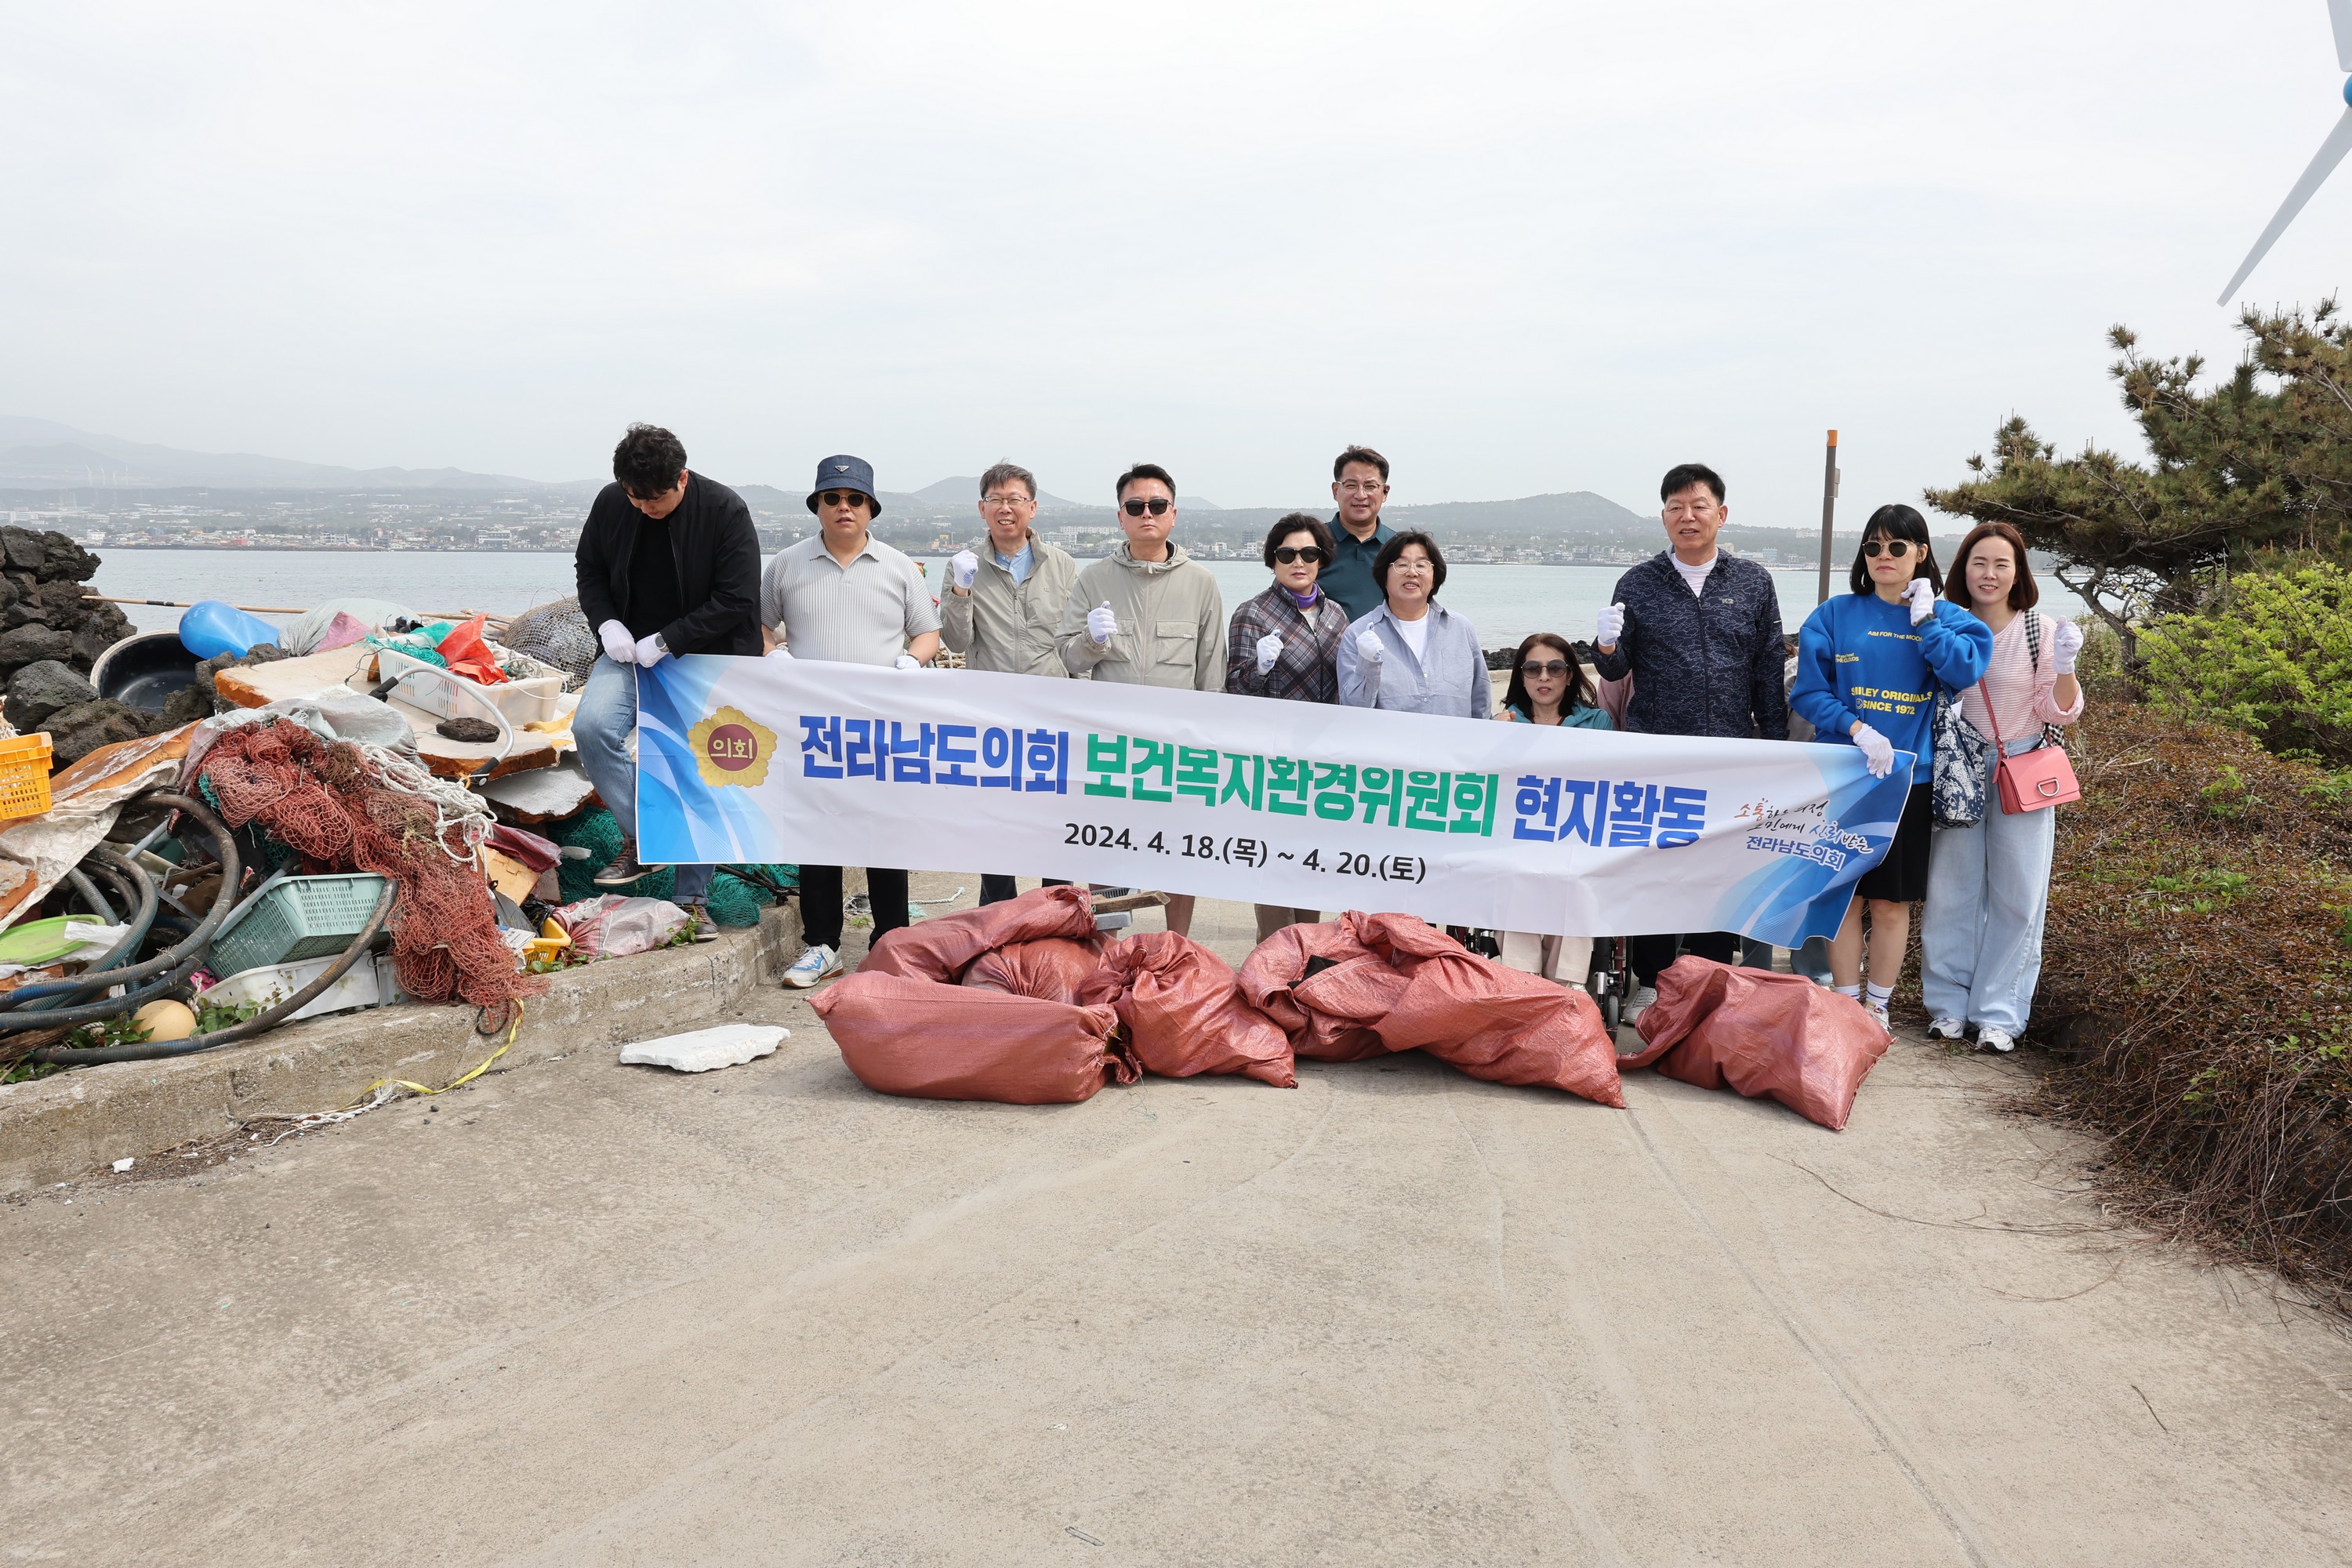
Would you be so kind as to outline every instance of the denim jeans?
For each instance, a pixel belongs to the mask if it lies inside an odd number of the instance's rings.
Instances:
[[[1988,784],[1985,820],[1972,828],[1936,828],[1932,843],[1929,882],[1922,921],[1923,1001],[1931,1017],[1958,1019],[2019,1036],[2026,1027],[2042,963],[2042,942],[2053,853],[2056,807],[2009,816],[2001,811],[1997,793]],[[2011,754],[2032,748],[2037,737],[2010,743]]]
[[[600,654],[586,683],[573,720],[572,731],[585,773],[634,845],[636,835],[635,764],[630,753],[630,741],[637,727],[636,666],[618,663]],[[672,901],[684,903],[699,900],[706,893],[715,868],[709,865],[679,864]]]

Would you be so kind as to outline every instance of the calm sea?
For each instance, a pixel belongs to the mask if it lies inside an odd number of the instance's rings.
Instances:
[[[306,608],[337,595],[388,598],[425,615],[473,609],[505,615],[562,596],[572,591],[572,557],[562,552],[387,552],[102,550],[96,591],[112,595],[177,600],[223,599],[243,605]],[[1441,601],[1475,626],[1485,647],[1504,647],[1540,629],[1586,638],[1624,567],[1592,565],[1462,565],[1451,567]],[[1785,626],[1794,631],[1816,603],[1817,574],[1805,568],[1775,570]],[[1230,607],[1266,587],[1270,574],[1255,562],[1208,562]],[[141,630],[168,629],[177,625],[177,609],[127,605],[125,612]],[[2042,606],[2050,615],[2076,616],[2082,604],[2055,583],[2044,580]],[[945,575],[943,560],[925,562],[935,592]]]

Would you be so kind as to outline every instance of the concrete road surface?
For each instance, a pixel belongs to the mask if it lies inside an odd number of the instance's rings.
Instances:
[[[99,1563],[2315,1564],[2352,1560],[2352,1345],[2252,1277],[2208,1268],[2108,1225],[2083,1188],[2080,1142],[2000,1109],[2020,1069],[1903,1041],[1872,1076],[1843,1135],[1772,1106],[1637,1075],[1627,1112],[1470,1080],[1425,1058],[1303,1069],[1295,1091],[1234,1079],[1145,1082],[1071,1108],[1019,1108],[883,1099],[853,1081],[803,1003],[773,993],[757,1013],[796,1032],[776,1057],[705,1078],[618,1067],[603,1053],[536,1066],[171,1179],[102,1178],[5,1207],[0,1551],[8,1561]],[[1203,904],[1203,933],[1237,959],[1251,937],[1245,907]],[[978,882],[921,877],[919,897]]]

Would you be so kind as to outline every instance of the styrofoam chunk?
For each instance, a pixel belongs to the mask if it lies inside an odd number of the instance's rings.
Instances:
[[[622,1048],[619,1059],[624,1065],[656,1065],[688,1072],[700,1072],[743,1064],[773,1052],[791,1033],[786,1028],[737,1024],[718,1026],[632,1044]]]

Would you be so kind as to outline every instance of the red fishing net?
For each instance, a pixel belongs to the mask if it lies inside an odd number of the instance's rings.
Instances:
[[[330,742],[292,721],[275,720],[232,728],[215,740],[199,770],[232,827],[257,822],[310,862],[383,875],[394,880],[398,890],[390,921],[396,972],[404,991],[424,1001],[464,1000],[488,1008],[536,993],[543,984],[519,973],[515,956],[499,935],[494,904],[473,852],[486,821],[452,813],[425,790],[395,782],[369,752],[350,742]]]

